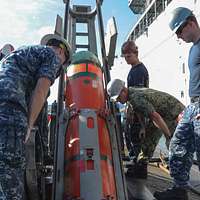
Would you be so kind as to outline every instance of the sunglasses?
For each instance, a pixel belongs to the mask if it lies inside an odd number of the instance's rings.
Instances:
[[[187,20],[186,22],[185,22],[179,27],[175,33],[177,34],[175,35],[180,35],[185,27],[187,26],[188,22]]]

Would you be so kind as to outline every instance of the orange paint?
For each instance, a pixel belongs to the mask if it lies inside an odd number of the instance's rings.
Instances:
[[[104,90],[102,69],[94,64],[91,63],[87,64],[83,63],[69,66],[66,75],[67,79],[66,84],[66,92],[65,90],[66,98],[66,107],[70,108],[73,103],[73,109],[79,111],[82,109],[87,109],[95,111],[97,113],[97,117],[95,119],[91,116],[85,120],[86,126],[91,132],[93,128],[94,130],[98,131],[98,136],[99,146],[98,146],[100,154],[100,163],[96,163],[100,166],[100,172],[102,180],[102,199],[108,196],[112,197],[113,200],[116,200],[116,190],[112,157],[112,154],[110,141],[109,134],[105,119],[101,117],[98,113],[106,110],[106,102]],[[77,114],[70,118],[69,123],[66,134],[65,149],[65,177],[64,182],[65,186],[65,199],[69,198],[82,198],[80,193],[81,183],[81,173],[84,173],[88,171],[96,170],[95,166],[94,149],[92,148],[87,148],[83,150],[80,150],[80,145],[79,134],[79,124],[81,123],[79,120],[79,115]],[[96,129],[95,128],[95,123],[97,125]]]

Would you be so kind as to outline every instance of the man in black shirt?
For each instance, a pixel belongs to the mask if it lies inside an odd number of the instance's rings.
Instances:
[[[128,65],[129,64],[133,66],[129,72],[127,79],[127,86],[130,87],[137,87],[135,86],[142,87],[149,87],[149,75],[147,70],[143,63],[139,60],[138,55],[138,48],[134,42],[135,41],[127,41],[122,45],[122,49],[121,50],[124,57]]]
[[[149,75],[147,70],[144,64],[139,60],[138,55],[138,48],[135,43],[134,41],[126,41],[122,46],[121,51],[128,65],[129,64],[133,66],[129,72],[127,79],[127,86],[130,87],[149,87]],[[141,138],[139,137],[140,129],[141,131],[141,126],[137,117],[135,113],[133,116],[130,106],[127,109],[127,118],[125,128],[125,133],[126,143],[129,153],[130,156],[135,163],[141,150]],[[145,169],[146,172],[146,164],[145,162],[145,167],[143,166],[141,167]]]

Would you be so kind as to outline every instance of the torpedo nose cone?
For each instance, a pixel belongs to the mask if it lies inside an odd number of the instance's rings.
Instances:
[[[82,51],[78,52],[74,54],[73,53],[72,60],[71,64],[75,64],[82,63],[91,62],[99,66],[101,66],[101,64],[99,60],[95,54],[89,51]]]

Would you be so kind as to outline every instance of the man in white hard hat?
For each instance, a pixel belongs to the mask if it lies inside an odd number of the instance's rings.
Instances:
[[[132,108],[133,112],[137,114],[139,121],[141,124],[141,128],[139,132],[139,136],[142,140],[141,141],[141,151],[137,159],[137,162],[133,170],[130,170],[135,178],[146,178],[147,174],[147,170],[145,167],[144,162],[147,165],[148,160],[151,158],[162,134],[163,133],[166,139],[166,143],[167,145],[171,137],[171,133],[175,130],[177,123],[177,118],[180,113],[184,110],[184,105],[174,97],[167,93],[152,89],[148,88],[136,88],[132,87],[126,88],[124,81],[118,79],[114,79],[108,83],[107,88],[107,93],[113,100],[118,101],[123,104],[128,102]],[[145,122],[144,118],[150,119],[150,122]]]
[[[43,37],[41,41],[42,45],[38,45],[23,47],[16,50],[2,60],[0,67],[0,178],[0,199],[11,199],[22,200],[26,199],[25,195],[24,186],[25,154],[24,143],[28,138],[33,127],[36,119],[46,99],[50,87],[54,82],[57,76],[58,77],[63,66],[69,62],[71,55],[70,47],[65,39],[55,34],[48,34]]]
[[[193,155],[196,150],[197,159],[199,164],[199,170],[200,168],[200,27],[198,23],[196,18],[191,10],[185,7],[178,7],[173,10],[171,14],[171,19],[169,25],[170,29],[175,33],[177,37],[181,39],[187,43],[193,43],[193,44],[189,52],[188,64],[190,73],[189,86],[189,95],[191,99],[191,104],[186,108],[181,121],[179,122],[175,132],[171,141],[169,152],[169,158],[170,174],[173,179],[173,187],[162,192],[155,192],[154,196],[159,200],[167,200],[176,199],[187,200],[188,196],[187,192],[190,173],[193,161]]]

